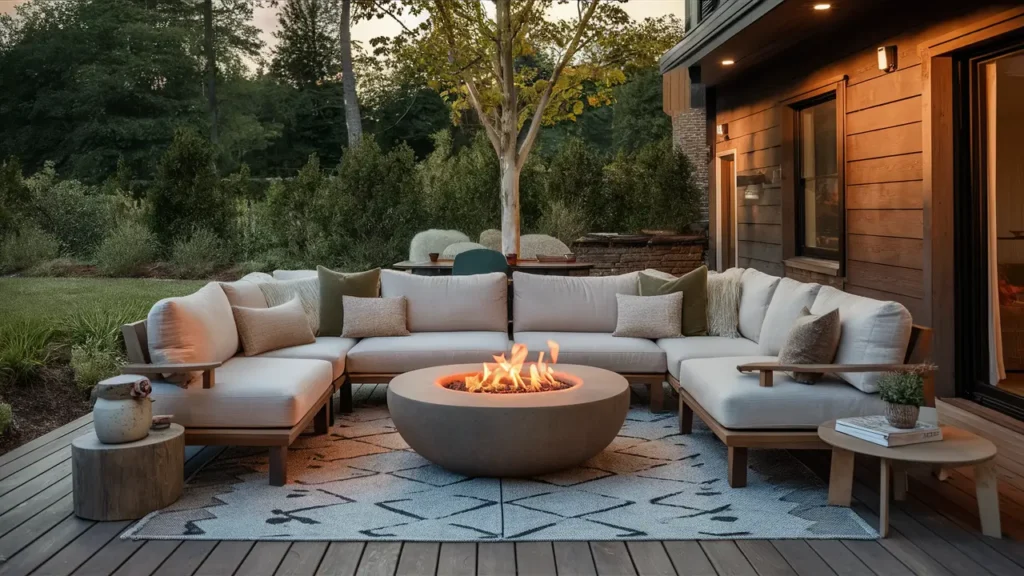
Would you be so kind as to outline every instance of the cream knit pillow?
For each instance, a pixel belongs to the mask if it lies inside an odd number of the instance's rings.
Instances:
[[[683,292],[674,292],[669,294],[654,296],[636,296],[616,293],[617,307],[617,325],[612,335],[618,337],[629,337],[653,339],[660,338],[676,338],[682,336]]]
[[[320,313],[320,302],[319,279],[314,275],[313,277],[262,283],[258,284],[266,298],[267,305],[271,307],[282,305],[297,296],[300,301],[310,327],[315,336],[319,331]]]
[[[299,298],[295,297],[281,305],[262,309],[233,306],[232,310],[245,356],[253,356],[282,348],[314,343],[316,339],[311,330]]]
[[[342,337],[349,338],[358,338],[404,336],[410,335],[407,325],[407,301],[405,297],[369,298],[344,295],[342,298],[344,310]]]
[[[709,273],[707,281],[708,304],[707,308],[708,324],[708,335],[735,338],[741,337],[738,329],[739,321],[739,306],[741,291],[741,279],[744,269],[740,268],[732,268],[720,273]]]

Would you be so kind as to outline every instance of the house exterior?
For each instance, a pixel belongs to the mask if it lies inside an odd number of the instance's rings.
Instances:
[[[753,267],[772,274],[832,285],[852,293],[903,303],[912,313],[916,324],[933,327],[938,396],[964,398],[1018,418],[1024,418],[1024,313],[1017,317],[1017,288],[1024,292],[1024,67],[1024,7],[1020,1],[884,0],[687,0],[686,36],[662,58],[665,112],[671,114],[677,143],[705,171],[710,227],[709,263],[712,268]]]

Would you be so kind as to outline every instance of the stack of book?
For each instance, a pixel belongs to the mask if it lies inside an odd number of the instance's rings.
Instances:
[[[836,421],[835,431],[853,436],[863,440],[887,447],[894,447],[942,440],[942,433],[940,428],[934,424],[918,421],[913,429],[901,429],[890,426],[884,416],[866,416],[840,419]]]

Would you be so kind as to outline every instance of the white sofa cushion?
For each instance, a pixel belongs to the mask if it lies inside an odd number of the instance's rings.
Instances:
[[[261,354],[257,357],[315,360],[320,360],[330,362],[332,366],[332,375],[335,380],[343,374],[346,363],[346,356],[350,349],[357,343],[356,339],[337,337],[317,337],[315,343],[283,348]]]
[[[760,334],[759,342],[761,354],[777,356],[788,338],[789,332],[797,318],[801,316],[802,311],[805,307],[810,309],[822,285],[814,283],[803,283],[787,278],[782,278],[776,288],[765,315]]]
[[[746,268],[743,273],[741,279],[741,287],[738,328],[741,335],[750,340],[758,343],[767,310],[781,278],[767,274],[753,268]]]
[[[153,305],[147,317],[147,337],[151,363],[158,364],[223,362],[235,355],[239,348],[239,340],[230,303],[219,284],[211,282],[192,294],[181,297],[166,298]],[[182,383],[189,381],[189,376],[177,379]],[[191,374],[193,379],[199,374]]]
[[[318,276],[317,270],[273,270],[273,278],[276,280],[290,280],[301,279]]]
[[[576,277],[539,275],[515,272],[513,276],[514,299],[513,306],[514,332],[547,331],[578,332],[601,332],[610,334],[616,329],[617,315],[616,294],[639,295],[638,273],[601,277]]]
[[[618,337],[602,333],[529,331],[514,333],[514,342],[525,344],[530,351],[528,360],[536,360],[539,352],[544,351],[547,359],[548,339],[558,343],[560,349],[558,363],[578,364],[600,368],[624,374],[663,374],[666,370],[666,353],[651,340],[640,338]]]
[[[507,276],[501,272],[466,276],[422,276],[389,270],[381,270],[381,297],[405,297],[407,301],[407,327],[412,332],[499,331],[506,332],[508,323]]]
[[[421,332],[402,337],[390,337],[368,338],[361,340],[348,352],[346,361],[349,374],[396,374],[418,369],[448,364],[493,362],[493,355],[508,354],[510,347],[507,332],[461,331],[457,332]]]
[[[248,308],[268,308],[266,299],[258,283],[254,281],[247,280],[243,279],[233,282],[225,282],[219,283],[229,301],[230,305]]]
[[[827,286],[821,288],[810,310],[813,315],[822,315],[838,308],[842,329],[835,360],[837,364],[903,364],[912,329],[912,316],[902,304],[891,301],[882,301],[851,294]],[[872,393],[877,392],[881,373],[844,373],[839,376],[862,391]]]
[[[153,414],[173,414],[173,421],[186,427],[239,428],[282,428],[294,426],[315,404],[331,384],[331,365],[326,361],[252,357],[233,357],[215,371],[215,386],[206,390],[197,381],[186,388],[155,380],[152,384]]]
[[[697,359],[681,362],[679,384],[709,415],[726,428],[737,429],[816,429],[821,423],[838,418],[884,413],[884,404],[878,395],[861,392],[835,377],[827,377],[812,386],[795,382],[789,376],[776,372],[773,387],[760,387],[758,373],[740,374],[735,367],[740,364],[755,362],[771,362],[777,359],[772,356],[748,356],[742,357]]]
[[[678,379],[680,363],[688,359],[760,355],[758,344],[745,338],[732,338],[716,336],[700,336],[698,337],[670,338],[657,339],[656,344],[666,352],[667,367],[670,374]]]

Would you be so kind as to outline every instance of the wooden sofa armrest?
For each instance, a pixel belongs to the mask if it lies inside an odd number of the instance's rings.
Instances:
[[[738,365],[737,370],[742,373],[758,372],[760,376],[760,387],[772,387],[774,372],[780,371],[785,372],[810,373],[857,373],[903,371],[921,371],[929,374],[935,370],[933,366],[918,364],[805,364],[795,365],[781,364],[777,362],[762,362]]]
[[[156,374],[184,374],[194,372],[202,372],[203,388],[208,389],[214,387],[214,379],[215,369],[221,366],[222,362],[212,362],[210,363],[190,363],[168,364],[127,364],[121,367],[121,374],[139,374],[143,375]]]

